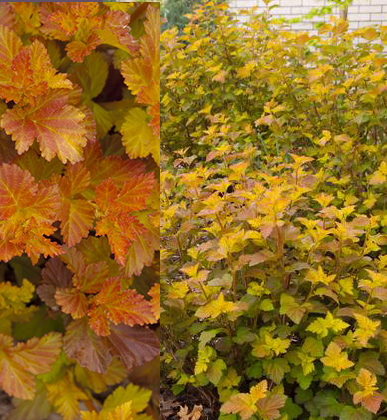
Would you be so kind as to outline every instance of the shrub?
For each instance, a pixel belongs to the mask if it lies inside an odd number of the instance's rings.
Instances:
[[[157,408],[150,401],[154,378],[157,373],[158,338],[155,332],[158,318],[157,260],[153,258],[158,245],[157,166],[159,159],[159,38],[160,20],[158,6],[147,3],[106,4],[98,3],[1,3],[0,10],[0,206],[0,386],[13,400],[15,407],[8,417],[13,420],[44,420],[55,410],[64,420],[147,419],[157,415]],[[129,381],[135,375],[142,377],[143,389]]]
[[[166,0],[163,5],[163,13],[165,20],[163,27],[164,29],[168,29],[176,27],[180,30],[188,23],[188,19],[185,15],[189,14],[192,10],[195,4],[200,3],[200,1],[190,0]]]
[[[387,286],[387,237],[386,188],[387,184],[385,86],[386,80],[383,44],[386,40],[384,27],[348,31],[346,21],[334,20],[322,26],[318,36],[284,31],[264,16],[258,16],[245,26],[236,23],[225,7],[208,3],[194,13],[182,36],[176,39],[176,30],[163,33],[163,104],[162,127],[166,142],[162,178],[162,220],[163,369],[177,394],[192,386],[220,404],[219,419],[320,419],[379,418],[386,409],[386,334],[385,305]]]

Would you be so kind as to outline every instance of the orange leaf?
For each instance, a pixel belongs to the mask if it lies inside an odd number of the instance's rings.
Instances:
[[[121,282],[119,278],[112,278],[106,281],[100,293],[96,296],[93,307],[89,312],[90,318],[90,325],[99,335],[108,335],[110,331],[109,328],[105,328],[107,324],[108,319],[115,324],[123,323],[130,326],[139,325],[156,322],[150,303],[146,300],[134,290],[121,290]]]
[[[81,63],[85,56],[89,55],[97,46],[101,44],[101,40],[97,34],[92,34],[84,41],[73,41],[67,44],[66,49],[69,57],[75,62]]]
[[[12,139],[16,142],[16,149],[20,155],[31,147],[35,139],[39,142],[40,148],[43,157],[50,161],[56,156],[64,163],[68,161],[75,163],[82,160],[82,149],[86,143],[86,130],[82,124],[85,115],[79,110],[73,106],[67,104],[68,97],[65,93],[60,94],[54,91],[48,93],[33,100],[31,104],[28,108],[17,105],[11,110],[6,111],[1,121],[2,126],[8,134],[12,135]]]
[[[93,227],[94,215],[94,208],[92,203],[82,199],[64,199],[61,210],[61,230],[64,240],[69,247],[73,246],[80,242],[82,238],[87,237],[91,228]]]
[[[135,55],[139,47],[137,42],[133,36],[129,32],[131,28],[129,27],[130,20],[130,15],[121,11],[117,11],[109,10],[104,16],[104,22],[101,29],[97,32],[103,42],[124,50],[132,55]]]
[[[131,58],[122,63],[121,71],[126,83],[132,94],[137,95],[137,101],[142,104],[149,105],[148,113],[152,118],[150,125],[154,135],[160,138],[160,14],[159,10],[149,4],[146,13],[147,20],[144,23],[146,36],[141,37],[140,44],[140,57]]]
[[[1,361],[0,374],[0,384],[8,395],[23,399],[33,399],[35,391],[35,381],[32,374],[37,374],[46,373],[50,370],[50,366],[55,362],[61,350],[62,344],[61,334],[55,333],[50,333],[41,338],[35,337],[25,343],[19,343],[13,348],[13,338],[0,333],[0,357]]]
[[[86,293],[95,293],[99,292],[109,274],[109,269],[108,265],[106,261],[100,261],[98,262],[85,265],[85,269],[80,272],[77,272],[73,279],[74,286]]]
[[[101,183],[96,190],[97,195],[95,200],[97,204],[103,211],[107,211],[114,206],[115,201],[118,196],[118,190],[116,186],[111,178],[109,178]]]
[[[114,254],[117,261],[120,265],[125,265],[126,259],[128,255],[129,249],[133,241],[138,240],[138,237],[146,232],[145,227],[140,223],[136,217],[128,215],[124,213],[118,214],[109,214],[96,224],[96,232],[97,236],[107,235],[111,249]]]
[[[106,312],[105,308],[101,306],[95,306],[90,309],[88,313],[89,317],[89,325],[94,332],[99,336],[104,337],[108,336],[110,333],[109,321]]]
[[[66,243],[69,247],[73,246],[80,242],[83,237],[87,237],[91,228],[93,227],[94,217],[94,207],[92,203],[84,199],[80,194],[84,192],[88,187],[90,183],[90,173],[84,167],[79,164],[75,164],[67,167],[65,177],[60,178],[58,182],[62,198],[62,203],[60,211],[61,229],[62,234]]]
[[[0,167],[0,219],[6,219],[13,215],[19,208],[23,209],[29,206],[34,202],[34,198],[37,193],[37,186],[35,183],[33,178],[28,171],[24,171],[16,165],[11,165],[5,164]]]
[[[68,165],[66,169],[65,177],[62,178],[61,187],[64,195],[70,198],[82,193],[89,187],[91,179],[90,173],[80,163],[73,165]]]
[[[116,259],[121,265],[125,265],[129,250],[133,242],[140,240],[141,236],[145,234],[147,230],[137,217],[129,214],[129,212],[141,210],[146,207],[145,203],[151,192],[155,181],[153,174],[145,174],[129,178],[120,192],[110,178],[102,182],[96,189],[97,195],[95,200],[97,204],[105,213],[103,217],[97,222],[96,229],[97,236],[107,235],[112,251],[115,255]]]
[[[72,89],[72,84],[67,78],[65,74],[57,74],[56,70],[52,65],[45,46],[40,42],[36,40],[31,44],[21,49],[19,47],[12,51],[8,51],[8,57],[12,60],[3,60],[1,63],[2,76],[0,78],[0,96],[7,101],[19,102],[23,99],[25,103],[38,96],[48,91],[48,89]],[[3,40],[3,43],[7,41]]]
[[[109,156],[103,157],[102,151],[99,143],[88,143],[84,150],[84,155],[85,159],[81,164],[91,173],[91,186],[95,187],[99,185],[108,178],[111,178],[114,183],[117,187],[121,187],[130,178],[141,174],[145,172],[145,164],[140,160],[131,159],[125,160],[118,156]]]
[[[143,95],[148,97],[147,102],[139,101],[151,105],[159,102],[160,98],[160,33],[160,14],[159,9],[149,4],[146,13],[147,20],[144,23],[146,36],[141,37],[140,44],[140,58],[129,59],[122,64],[122,73],[125,79],[125,82],[134,95]]]
[[[368,410],[369,411],[375,414],[379,411],[380,406],[383,401],[383,398],[381,394],[377,393],[376,394],[366,397],[364,397],[361,401],[362,406]]]
[[[160,284],[155,284],[148,293],[152,298],[151,303],[153,313],[156,319],[160,319]]]
[[[272,394],[259,401],[258,401],[257,405],[259,410],[260,415],[266,420],[272,420],[277,419],[280,415],[280,410],[284,405],[287,397],[285,395],[277,394]]]
[[[137,51],[137,44],[134,38],[129,34],[130,28],[129,24],[130,18],[127,14],[120,11],[113,11],[97,3],[89,2],[64,2],[51,4],[44,3],[40,8],[40,17],[42,24],[41,31],[49,37],[63,41],[70,41],[66,47],[68,55],[73,61],[82,62],[85,56],[102,43],[111,45],[133,54]]]
[[[4,81],[8,81],[10,76],[9,71],[11,68],[13,58],[17,55],[22,48],[23,45],[20,39],[12,30],[5,26],[0,26],[0,83],[1,85]]]
[[[35,264],[40,255],[55,256],[62,252],[61,247],[47,238],[56,230],[52,225],[57,219],[57,214],[59,199],[57,188],[53,186],[49,186],[43,181],[36,184],[28,171],[24,171],[17,166],[4,164],[0,168],[0,258],[7,262],[12,256],[21,255],[24,249]]]
[[[152,118],[150,123],[149,124],[153,131],[153,134],[159,138],[160,138],[160,103],[158,103],[153,105],[148,108],[148,113]]]
[[[56,302],[61,306],[61,309],[64,313],[71,314],[74,319],[81,318],[86,315],[89,307],[88,302],[86,295],[82,292],[76,289],[70,288],[64,289],[57,289],[55,295]]]
[[[41,338],[35,337],[29,340],[25,343],[20,342],[15,347],[13,351],[13,359],[21,366],[28,371],[34,374],[43,374],[49,371],[52,363],[54,363],[61,350],[62,344],[62,338],[60,333],[49,333]]]
[[[133,275],[140,275],[142,270],[144,266],[150,266],[153,260],[155,251],[159,248],[159,236],[157,231],[155,232],[149,230],[144,233],[137,236],[137,240],[128,248],[128,253],[125,268],[125,275],[129,277]]]
[[[74,273],[74,276],[72,280],[73,285],[79,290],[85,293],[96,293],[100,291],[109,273],[109,269],[106,261],[101,261],[94,263],[87,264],[85,256],[81,252],[74,248],[70,248],[68,252],[60,257],[62,261],[66,263],[68,269]]]
[[[146,208],[146,201],[155,185],[155,181],[153,173],[147,173],[137,176],[133,177],[125,183],[122,189],[115,202],[119,204],[120,208],[124,211],[129,212],[142,210]]]
[[[15,15],[11,7],[8,3],[2,3],[4,2],[0,3],[0,25],[11,27],[14,25],[15,21]]]
[[[256,413],[257,409],[256,405],[249,394],[245,393],[240,393],[230,397],[230,399],[222,405],[221,411],[226,414],[235,413],[239,414],[242,420],[248,420]]]

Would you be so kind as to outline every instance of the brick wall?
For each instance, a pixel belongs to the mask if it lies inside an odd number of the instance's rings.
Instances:
[[[387,0],[354,0],[348,10],[348,19],[350,28],[354,29],[375,24],[387,24]],[[325,0],[274,0],[273,4],[280,6],[272,10],[272,15],[276,17],[292,18],[302,16],[309,12],[311,8],[324,6],[330,4]],[[248,9],[254,6],[258,6],[264,10],[265,6],[262,0],[229,0],[230,8],[235,11],[243,9]],[[298,30],[313,30],[313,22],[320,22],[329,19],[329,17],[314,17],[313,20],[301,23],[293,24],[292,28]],[[335,8],[333,13],[338,15],[339,11]],[[240,19],[244,20],[243,15]]]

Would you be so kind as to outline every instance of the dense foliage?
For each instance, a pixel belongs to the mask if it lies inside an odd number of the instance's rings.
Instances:
[[[201,0],[164,0],[162,8],[162,14],[165,20],[162,26],[164,30],[176,27],[180,30],[188,23],[188,18],[185,16],[193,11],[192,10],[195,4],[201,3]]]
[[[385,316],[387,309],[387,212],[386,208],[387,164],[386,58],[383,51],[387,38],[386,27],[365,28],[349,33],[347,21],[334,20],[321,26],[319,36],[285,31],[271,23],[266,15],[258,15],[245,25],[237,24],[225,5],[215,6],[210,2],[195,11],[181,37],[174,28],[162,35],[162,133],[165,143],[162,178],[162,278],[163,372],[176,394],[194,388],[207,400],[219,406],[219,419],[356,419],[360,420],[385,419],[382,414],[387,410],[387,325]]]
[[[149,3],[104,3],[73,2],[51,3],[17,2],[0,4],[0,354],[0,386],[13,400],[15,408],[9,415],[10,420],[44,420],[54,411],[65,420],[124,420],[157,418],[158,406],[152,391],[158,388],[158,341],[156,330],[159,314],[158,260],[155,256],[159,239],[158,177],[160,125],[159,78],[160,71],[159,48],[160,18],[158,5]]]

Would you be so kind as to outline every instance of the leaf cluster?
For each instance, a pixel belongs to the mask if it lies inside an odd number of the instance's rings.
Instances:
[[[385,107],[386,63],[383,46],[387,42],[385,27],[365,28],[350,32],[345,21],[333,19],[322,26],[317,36],[285,30],[263,15],[258,15],[244,25],[238,24],[225,6],[208,2],[193,13],[190,22],[178,38],[174,29],[163,33],[163,92],[162,129],[165,140],[161,192],[163,214],[161,267],[162,277],[163,371],[177,394],[190,387],[199,388],[214,404],[221,403],[219,419],[381,419],[387,407],[386,357],[387,228],[386,115]]]
[[[160,313],[158,275],[159,219],[160,69],[159,47],[160,17],[158,4],[131,2],[123,3],[73,2],[2,2],[0,8],[0,386],[13,400],[14,409],[8,414],[11,420],[44,420],[54,411],[65,420],[128,420],[157,418],[157,401],[152,391],[157,389],[159,343],[156,331]],[[136,377],[141,379],[142,388],[134,384]]]

